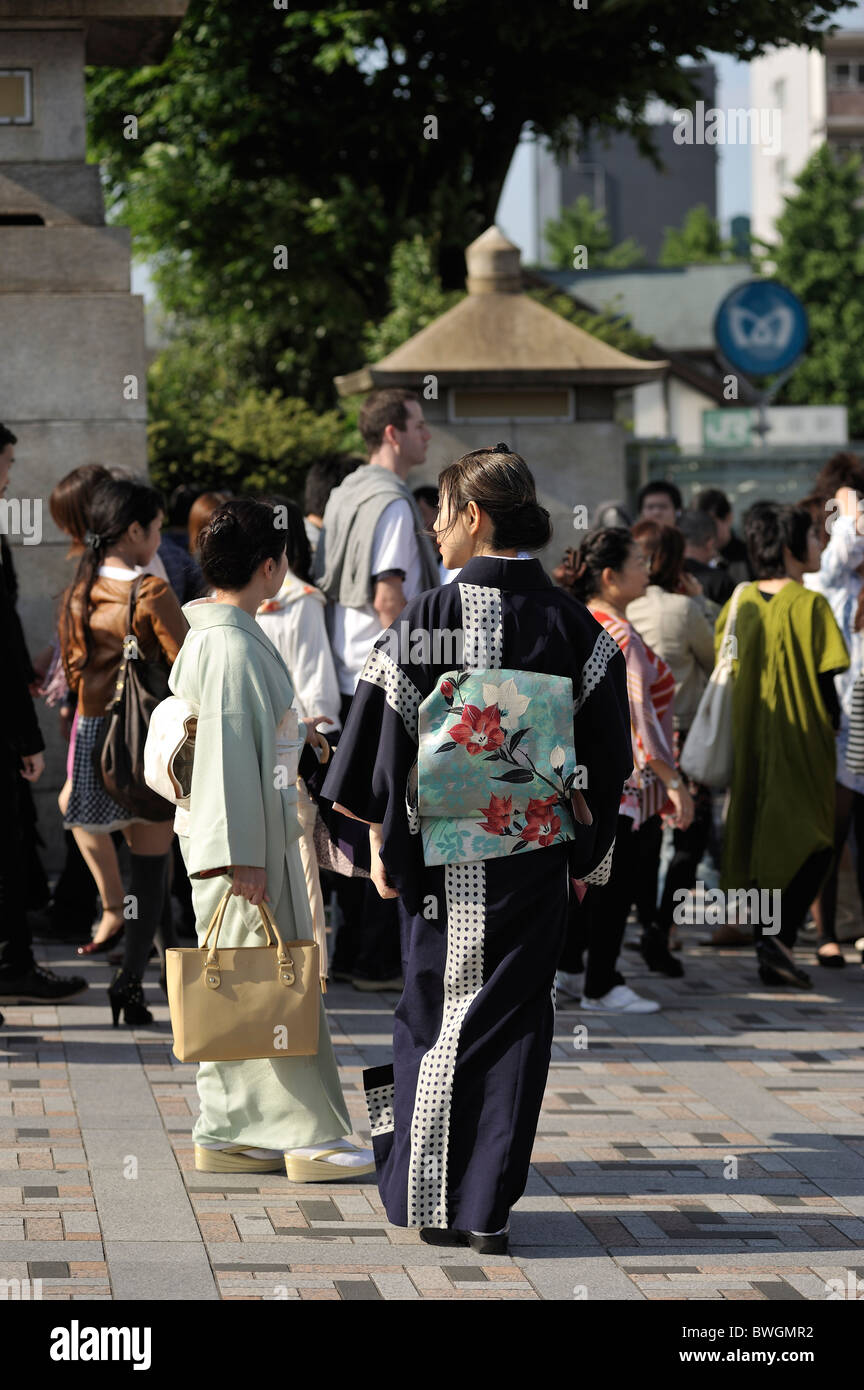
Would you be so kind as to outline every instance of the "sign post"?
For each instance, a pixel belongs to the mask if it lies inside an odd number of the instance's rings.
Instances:
[[[809,324],[806,310],[800,299],[785,286],[774,280],[754,279],[736,287],[721,302],[715,315],[714,333],[720,357],[726,367],[748,377],[774,377],[768,387],[760,392],[757,403],[759,417],[752,427],[763,445],[772,426],[768,423],[767,407],[794,371],[806,350],[809,337]]]

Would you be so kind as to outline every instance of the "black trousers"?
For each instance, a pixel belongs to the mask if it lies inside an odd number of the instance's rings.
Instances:
[[[864,796],[836,782],[835,787],[835,834],[834,853],[831,867],[822,889],[816,911],[819,918],[820,942],[836,942],[836,917],[840,860],[851,828],[854,824],[856,852],[855,858],[857,883],[860,901],[864,906]]]
[[[808,910],[818,893],[833,856],[833,852],[829,847],[809,855],[780,896],[780,932],[773,934],[773,939],[777,939],[790,948],[794,947],[798,932],[804,921]],[[768,924],[759,923],[755,932],[756,939],[766,935],[765,928]]]
[[[27,785],[20,776],[20,760],[16,752],[5,745],[0,745],[0,976],[12,980],[33,968],[32,935],[27,922],[27,911],[31,897],[31,878],[30,857],[35,848],[28,843],[28,833],[32,825],[31,804],[26,794]]]
[[[688,788],[694,801],[694,818],[688,830],[674,830],[673,835],[673,856],[667,868],[662,898],[657,913],[657,924],[667,936],[672,925],[676,890],[693,890],[699,864],[705,854],[712,826],[712,801],[710,788],[688,781]]]
[[[402,972],[397,899],[382,899],[370,879],[350,878],[339,875],[336,892],[343,921],[337,935],[332,963],[332,971],[370,980],[397,978]],[[343,727],[353,698],[343,694],[341,698],[340,716]]]
[[[589,886],[580,905],[571,900],[571,912],[566,942],[560,961],[560,969],[567,972],[579,972],[586,952],[584,996],[594,999],[601,998],[615,986],[626,982],[616,967],[629,913],[640,887],[649,882],[653,871],[655,886],[660,843],[660,817],[652,815],[638,830],[634,830],[632,817],[619,816],[617,832],[609,882],[601,887]]]
[[[63,869],[54,890],[50,911],[51,924],[56,931],[67,930],[72,933],[79,932],[86,938],[94,918],[98,896],[95,882],[71,831],[67,830],[64,834],[65,846],[65,856]]]

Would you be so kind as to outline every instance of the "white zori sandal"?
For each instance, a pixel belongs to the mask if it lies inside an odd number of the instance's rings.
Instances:
[[[325,1145],[293,1149],[285,1152],[284,1157],[285,1170],[289,1180],[300,1183],[315,1182],[332,1182],[371,1175],[375,1170],[374,1152],[370,1149],[357,1147],[344,1139],[336,1139]]]

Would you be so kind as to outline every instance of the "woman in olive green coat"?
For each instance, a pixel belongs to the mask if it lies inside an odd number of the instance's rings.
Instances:
[[[734,765],[724,843],[723,889],[769,890],[768,907],[779,895],[780,931],[772,909],[769,922],[761,904],[755,939],[762,983],[811,987],[810,977],[795,964],[792,954],[799,928],[830,866],[834,840],[835,731],[839,726],[839,708],[832,675],[849,667],[848,650],[826,599],[801,585],[802,574],[819,569],[820,545],[808,511],[766,502],[753,505],[745,516],[745,532],[756,581],[741,591],[735,634],[737,645],[732,705]],[[729,604],[717,619],[715,641],[719,652]]]

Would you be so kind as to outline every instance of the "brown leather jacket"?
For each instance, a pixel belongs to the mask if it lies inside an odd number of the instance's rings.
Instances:
[[[72,622],[67,622],[65,611],[61,608],[59,632],[63,662],[70,691],[77,693],[79,717],[102,716],[113,695],[116,678],[122,658],[123,641],[126,634],[130,581],[97,576],[91,589],[88,626],[90,631],[91,653],[87,660],[83,620],[80,607],[73,603]],[[140,655],[147,660],[161,660],[168,667],[172,666],[189,628],[173,590],[163,579],[147,574],[139,590],[132,629],[138,639]]]

